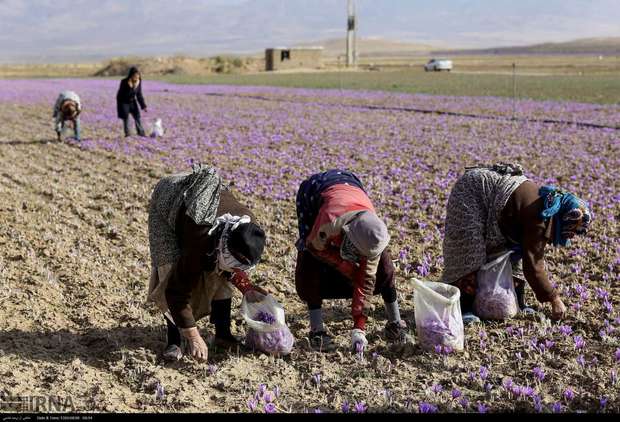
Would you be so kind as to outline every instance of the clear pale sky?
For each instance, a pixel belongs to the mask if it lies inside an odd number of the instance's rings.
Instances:
[[[131,54],[154,55],[181,54],[210,55],[224,53],[253,53],[273,45],[291,45],[344,36],[346,20],[346,0],[0,0],[0,61],[38,58],[42,60],[86,60]],[[357,0],[359,36],[420,43],[452,48],[521,45],[551,41],[565,41],[579,38],[620,36],[620,0]]]

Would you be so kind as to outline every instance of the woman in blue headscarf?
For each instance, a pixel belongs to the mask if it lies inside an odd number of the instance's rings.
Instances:
[[[521,167],[517,164],[498,163],[492,166],[467,167],[465,174],[459,178],[452,190],[448,202],[443,246],[444,266],[442,281],[459,287],[461,294],[461,305],[464,323],[478,322],[479,318],[472,311],[477,288],[477,273],[481,266],[509,250],[513,250],[512,258],[513,274],[519,307],[523,310],[530,310],[524,301],[525,282],[530,285],[540,303],[551,302],[553,320],[563,318],[566,308],[557,292],[550,283],[545,267],[544,256],[546,245],[567,246],[576,234],[585,234],[591,221],[591,215],[586,203],[572,194],[551,186],[539,186],[526,178]]]

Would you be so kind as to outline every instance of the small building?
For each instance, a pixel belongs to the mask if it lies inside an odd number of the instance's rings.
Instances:
[[[292,48],[279,47],[275,48],[269,48],[265,50],[265,55],[266,71],[282,70],[287,69],[310,68],[318,68],[322,67],[322,59],[323,47],[302,47]]]

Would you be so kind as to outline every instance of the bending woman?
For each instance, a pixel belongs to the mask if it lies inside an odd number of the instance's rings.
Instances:
[[[195,165],[192,172],[163,177],[155,187],[151,198],[148,223],[152,270],[148,297],[163,311],[168,328],[168,342],[164,355],[165,359],[173,360],[182,358],[181,334],[187,339],[191,356],[206,360],[208,349],[197,328],[196,321],[208,314],[215,327],[215,342],[223,347],[238,345],[238,340],[230,333],[232,285],[236,287],[251,302],[259,299],[265,291],[251,284],[246,273],[258,263],[265,246],[265,233],[259,226],[250,210],[239,202],[224,183],[215,169],[205,165]]]
[[[545,267],[545,247],[549,244],[556,246],[568,246],[575,234],[585,234],[591,221],[591,215],[586,203],[573,195],[551,186],[539,186],[526,178],[521,167],[515,164],[500,163],[492,166],[467,168],[465,174],[459,178],[452,190],[448,201],[443,245],[444,269],[442,281],[459,287],[461,294],[461,304],[464,323],[478,322],[479,318],[473,314],[473,304],[477,288],[476,275],[481,266],[509,250],[516,252],[511,255],[514,282],[519,306],[523,310],[530,311],[524,301],[525,283],[529,284],[540,303],[551,303],[553,319],[561,319],[567,310],[559,294],[551,285]]]

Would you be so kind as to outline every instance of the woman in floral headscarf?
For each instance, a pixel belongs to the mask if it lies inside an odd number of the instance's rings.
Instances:
[[[204,164],[195,164],[191,172],[181,173],[165,177],[158,182],[153,191],[149,208],[148,229],[152,268],[148,298],[161,309],[168,328],[167,345],[163,355],[166,360],[179,360],[182,356],[181,335],[185,338],[190,354],[197,359],[207,360],[208,348],[197,328],[196,321],[209,314],[215,328],[215,344],[222,347],[233,347],[239,345],[238,339],[231,334],[231,313],[233,285],[251,302],[259,300],[267,292],[250,282],[247,272],[254,268],[263,253],[266,237],[251,211],[234,196],[215,168]]]
[[[509,250],[515,252],[511,255],[513,275],[519,307],[526,312],[533,312],[524,302],[525,282],[532,288],[538,301],[551,303],[553,319],[562,319],[567,310],[558,293],[550,283],[545,267],[544,257],[546,245],[550,243],[556,246],[568,246],[575,234],[585,234],[591,221],[591,215],[586,203],[573,195],[551,186],[540,187],[525,177],[520,165],[501,163],[495,165],[468,168],[452,189],[448,202],[445,224],[445,235],[443,244],[444,268],[442,281],[459,287],[461,294],[461,305],[465,324],[481,320],[472,311],[477,288],[477,275],[479,268]]]

